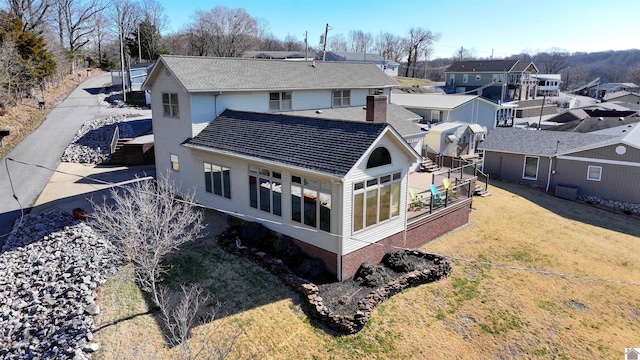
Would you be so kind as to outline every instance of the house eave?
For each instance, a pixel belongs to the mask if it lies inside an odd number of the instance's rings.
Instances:
[[[296,88],[292,87],[272,88],[245,88],[239,89],[235,88],[221,89],[185,89],[190,93],[198,93],[221,92],[257,92],[272,91],[276,90],[280,91],[287,90],[305,91],[310,90],[325,90],[350,89],[370,89],[389,88],[391,89],[399,87],[399,85],[372,85],[368,86],[340,87],[308,87]]]

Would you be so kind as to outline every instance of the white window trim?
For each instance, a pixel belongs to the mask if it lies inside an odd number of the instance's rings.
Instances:
[[[171,93],[167,92],[161,94],[161,98],[162,102],[163,112],[162,112],[165,117],[175,118],[179,118],[180,116],[180,106],[179,95],[176,93]],[[174,95],[178,98],[177,104],[174,105],[171,100],[173,94]],[[167,103],[164,102],[164,94],[168,95],[169,102]],[[167,114],[164,109],[164,108],[167,104],[169,107],[169,113]],[[174,107],[176,107],[178,111],[177,110],[178,114],[174,114]]]
[[[397,215],[388,214],[390,218],[380,221],[380,189],[385,186],[397,183],[402,187],[402,172],[397,171],[373,178],[369,178],[366,180],[354,182],[352,185],[353,189],[352,195],[352,219],[355,212],[355,196],[358,194],[364,194],[362,229],[356,230],[354,228],[354,223],[351,223],[352,233],[357,233],[368,230],[377,226],[381,225],[399,218],[402,212],[402,207]],[[376,201],[378,205],[376,212],[377,222],[371,225],[366,225],[366,192],[373,189],[377,189],[377,196]],[[390,176],[391,178],[389,182],[381,183],[381,179],[386,176]],[[367,186],[367,181],[378,179],[375,185]],[[356,190],[354,186],[358,183],[363,183],[363,187]],[[394,179],[394,174],[399,174],[399,178]],[[401,199],[398,199],[398,205],[401,206]],[[392,199],[390,204],[394,203]]]
[[[351,100],[350,102],[351,96],[351,90],[349,89],[339,89],[341,90],[336,90],[332,92],[332,97],[331,101],[332,107],[347,107],[351,105]],[[335,98],[335,94],[339,92],[340,94],[340,104],[336,105],[334,101],[339,98]],[[349,96],[345,96],[345,92],[349,92]],[[348,100],[350,101],[346,104],[345,105],[345,100],[349,99]]]
[[[592,181],[601,181],[602,175],[602,168],[601,166],[597,166],[589,165],[587,169],[587,180]],[[591,171],[592,168],[598,168],[599,170],[598,177],[596,178],[591,178],[589,175]]]
[[[170,155],[171,169],[174,171],[179,172],[179,159],[178,155],[174,154],[171,153]]]
[[[540,159],[539,157],[531,156],[525,156],[523,162],[523,167],[522,178],[528,180],[537,180],[537,178],[539,171]],[[533,158],[537,159],[536,164],[536,173],[535,177],[527,177],[526,174],[526,162],[527,158]]]
[[[279,92],[270,92],[269,95],[269,111],[285,111],[292,110],[292,101],[293,97],[291,91],[281,91]],[[278,94],[278,100],[271,100],[271,94]],[[276,102],[278,105],[278,109],[271,109],[271,104],[275,104]],[[290,98],[291,99],[287,100],[284,99],[284,95],[288,93]],[[288,109],[284,106],[282,106],[286,104],[288,104]]]
[[[463,83],[468,83],[468,74],[463,74],[463,80],[462,78],[463,82],[462,80]]]
[[[231,199],[231,170],[229,167],[220,165],[219,164],[205,161],[203,164],[203,172],[205,166],[208,165],[211,167],[215,166],[220,167],[222,171],[221,180],[221,194],[216,194],[215,190],[214,183],[212,176],[212,172],[209,174],[211,183],[211,191],[206,190],[206,182],[205,185],[205,193],[211,194],[211,195],[227,199]],[[225,192],[226,183],[224,177],[224,172],[225,170],[229,171],[229,182],[228,186],[229,188],[229,192],[227,195]]]

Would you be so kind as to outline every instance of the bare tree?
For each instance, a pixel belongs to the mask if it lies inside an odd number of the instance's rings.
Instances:
[[[167,29],[168,24],[169,25],[170,21],[169,17],[165,14],[165,10],[161,3],[157,0],[141,0],[141,7],[143,11],[144,18],[146,18],[160,33]]]
[[[546,52],[535,54],[534,60],[537,65],[541,67],[541,72],[551,74],[557,74],[568,66],[568,61],[569,53],[565,50],[560,49],[556,48],[553,48]]]
[[[59,17],[57,21],[60,23],[58,27],[62,32],[59,37],[66,40],[67,49],[70,53],[75,54],[85,45],[90,41],[89,35],[95,30],[91,21],[95,14],[103,11],[107,6],[99,1],[101,0],[56,0],[55,5],[57,8]]]
[[[284,50],[283,42],[277,38],[271,33],[267,33],[260,38],[260,43],[257,48],[258,50],[267,51],[280,51]]]
[[[27,31],[35,33],[36,35],[40,35],[44,32],[46,16],[50,8],[50,1],[46,0],[7,0],[9,11],[18,17],[23,22],[23,31]]]
[[[474,53],[472,49],[465,48],[461,46],[453,55],[454,59],[457,61],[465,61],[472,60],[475,58]]]
[[[407,55],[407,66],[405,70],[405,77],[409,77],[409,71],[415,72],[415,68],[420,56],[424,54],[426,60],[431,50],[431,46],[433,42],[439,40],[440,34],[431,32],[431,31],[420,27],[416,28],[411,27],[405,42],[405,52]]]
[[[340,52],[346,52],[347,50],[347,42],[343,34],[339,33],[339,34],[334,35],[329,38],[327,43],[328,47],[331,51]]]
[[[93,44],[95,48],[98,63],[102,66],[103,52],[103,45],[108,38],[110,33],[109,30],[109,26],[107,18],[103,12],[99,12],[94,15],[92,21],[92,25],[95,31],[92,34]]]
[[[104,199],[103,203],[99,204],[92,201],[93,212],[90,218],[90,225],[99,233],[116,245],[134,265],[136,272],[136,279],[144,291],[149,291],[156,306],[160,304],[158,285],[167,269],[161,264],[164,257],[185,243],[202,237],[204,227],[202,211],[197,210],[192,206],[193,193],[188,193],[183,196],[183,200],[177,200],[174,195],[175,183],[166,175],[162,175],[157,182],[139,179],[131,185],[120,190],[112,189],[110,200]]]
[[[195,51],[196,55],[208,55],[224,57],[237,57],[256,44],[261,34],[261,28],[257,20],[249,15],[244,8],[231,9],[223,6],[217,6],[208,11],[196,10],[195,21],[190,27],[192,47]]]
[[[160,308],[166,332],[166,337],[170,345],[178,347],[180,359],[190,359],[203,358],[215,360],[225,359],[234,347],[241,330],[237,325],[230,331],[224,331],[209,324],[207,331],[202,337],[193,342],[189,341],[191,329],[195,326],[212,322],[216,316],[216,312],[220,309],[221,304],[216,304],[213,312],[204,313],[210,302],[208,297],[199,286],[186,287],[181,285],[181,293],[179,298],[170,295],[166,288],[160,288]]]
[[[380,34],[376,37],[375,46],[377,53],[387,59],[399,62],[402,57],[403,39],[397,35],[387,32],[380,32]]]
[[[304,50],[304,43],[298,41],[296,37],[292,35],[288,34],[285,38],[283,42],[283,46],[285,51],[297,51]]]
[[[369,33],[365,33],[360,30],[356,31],[349,31],[349,42],[350,50],[354,52],[360,52],[365,53],[370,51],[373,46],[373,36]]]
[[[636,84],[640,84],[640,63],[637,63],[636,65],[632,67],[629,71],[629,81]]]

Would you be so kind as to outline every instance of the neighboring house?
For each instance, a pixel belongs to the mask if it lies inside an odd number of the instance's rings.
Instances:
[[[425,121],[431,124],[430,128],[424,142],[429,146],[428,153],[434,151],[438,154],[453,158],[463,155],[470,155],[475,153],[475,145],[496,127],[509,127],[513,126],[517,105],[504,103],[497,104],[476,95],[409,94],[392,93],[391,103],[399,105],[423,117]]]
[[[323,260],[339,280],[351,277],[363,261],[378,263],[389,249],[376,243],[405,247],[419,246],[436,235],[467,223],[471,199],[465,199],[437,217],[436,224],[424,219],[407,224],[408,173],[411,166],[422,158],[387,120],[395,117],[396,111],[394,105],[387,111],[389,93],[397,84],[372,64],[341,62],[307,62],[230,58],[160,56],[143,87],[152,90],[152,107],[157,173],[168,171],[184,189],[195,189],[196,202],[251,221],[258,221],[273,230],[292,237],[304,251]],[[335,116],[342,111],[361,115],[366,105],[365,119],[333,120],[323,117],[327,114]],[[288,114],[304,112],[318,112],[315,117]],[[401,110],[407,122],[416,117]]]
[[[537,82],[531,77],[539,72],[534,63],[517,60],[475,60],[473,61],[458,61],[451,64],[445,72],[447,86],[455,89],[455,93],[462,93],[475,92],[479,95],[495,101],[506,101],[535,99],[537,92]]]
[[[476,95],[453,95],[431,94],[403,94],[394,92],[391,96],[391,102],[401,106],[423,117],[423,119],[431,123],[448,122],[459,122],[473,124],[479,124],[484,127],[486,127],[489,131],[497,127],[511,127],[516,114],[516,110],[517,106],[512,104],[498,104]]]
[[[596,99],[603,99],[608,93],[612,93],[622,91],[629,91],[634,92],[640,91],[640,86],[633,83],[603,83],[601,84],[597,84],[593,86],[588,89],[588,95]]]
[[[290,60],[302,61],[315,59],[317,53],[313,51],[304,52],[306,51],[246,51],[242,55],[243,58],[267,59]]]
[[[398,77],[398,69],[400,64],[392,60],[386,59],[382,56],[375,53],[344,52],[327,51],[324,57],[322,52],[319,52],[316,58],[319,60],[346,62],[357,62],[372,63],[382,70],[389,76],[394,77]]]
[[[132,91],[142,91],[142,85],[146,79],[148,73],[151,69],[155,63],[140,63],[138,64],[132,64],[128,72],[125,68],[125,81],[128,88]],[[111,71],[112,82],[112,86],[122,86],[122,77],[120,69],[115,69]]]
[[[533,81],[537,82],[537,92],[539,96],[559,96],[561,80],[561,74],[530,74]]]
[[[604,97],[603,100],[608,102],[613,101],[625,103],[640,104],[640,94],[627,91],[618,91],[614,92],[607,92]]]
[[[637,182],[640,177],[640,126],[636,123],[591,133],[582,133],[512,129],[495,129],[479,147],[484,151],[483,171],[491,176],[506,180],[538,186],[548,191],[566,194],[568,190],[573,191],[574,198],[579,195],[640,204],[640,188]]]

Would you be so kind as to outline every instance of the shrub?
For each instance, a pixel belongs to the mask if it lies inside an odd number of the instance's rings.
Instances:
[[[379,265],[372,265],[366,262],[361,264],[358,270],[354,276],[354,280],[363,286],[374,288],[380,287],[390,281],[391,279],[385,268]]]
[[[317,284],[327,281],[328,275],[325,263],[321,259],[317,258],[310,258],[308,257],[303,260],[301,264],[298,268],[298,275]]]
[[[415,264],[409,257],[405,251],[400,250],[392,252],[386,254],[383,259],[384,264],[391,269],[398,272],[408,272],[413,271],[417,269]]]

